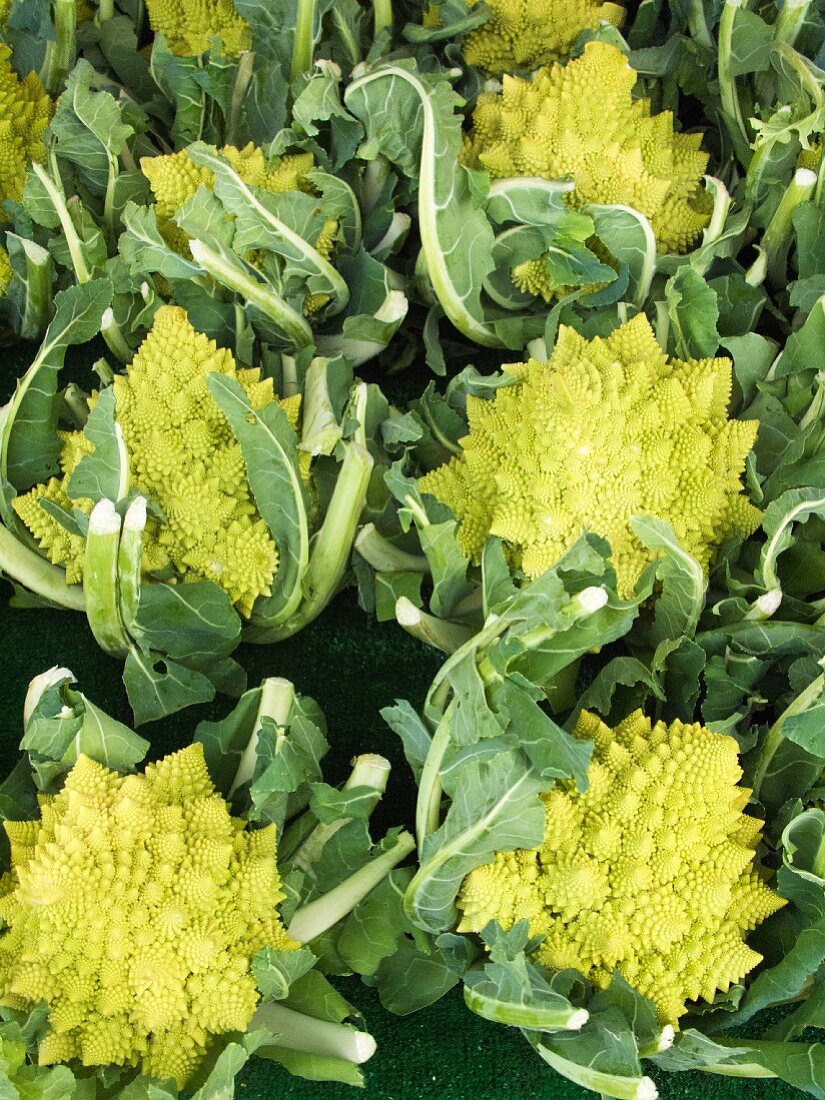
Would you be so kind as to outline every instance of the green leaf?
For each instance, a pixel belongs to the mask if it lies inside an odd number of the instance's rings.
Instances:
[[[705,604],[706,581],[702,567],[688,552],[681,547],[669,522],[646,517],[631,517],[630,525],[634,533],[647,549],[663,554],[654,562],[655,573],[662,586],[662,591],[656,600],[654,620],[649,639],[653,646],[670,639],[677,639],[683,636],[693,637]]]
[[[88,61],[81,59],[67,78],[65,88],[58,101],[51,131],[56,140],[56,149],[58,156],[73,163],[85,185],[96,195],[105,195],[118,169],[118,159],[127,141],[134,133],[133,127],[123,121],[121,109],[113,96],[106,90],[92,90],[91,83],[96,74]]]
[[[665,294],[671,326],[673,353],[683,360],[715,356],[719,344],[719,336],[717,329],[719,310],[715,293],[708,285],[701,274],[689,266],[681,266],[665,287]]]
[[[495,852],[534,847],[540,844],[544,833],[544,808],[537,794],[548,785],[541,783],[523,756],[517,750],[507,750],[485,760],[468,759],[442,772],[442,786],[452,799],[444,824],[426,837],[421,853],[421,865],[408,890],[405,902],[407,911],[415,923],[431,931],[453,928],[456,919],[454,901],[464,877],[473,869],[493,857]]]
[[[133,630],[136,641],[144,648],[168,655],[185,663],[207,661],[226,656],[234,650],[240,638],[241,622],[228,594],[212,581],[197,581],[173,585],[157,582],[142,584],[136,620]]]
[[[109,768],[122,774],[132,771],[145,756],[149,748],[148,742],[98,708],[85,696],[71,687],[71,677],[67,675],[64,679],[49,686],[42,694],[30,718],[20,748],[30,754],[41,789],[45,789],[71,769],[81,753]]]
[[[422,74],[406,60],[380,67],[351,83],[345,94],[345,105],[361,121],[367,132],[367,147],[372,158],[381,153],[418,184],[418,214],[423,253],[429,276],[443,311],[457,329],[474,342],[491,348],[503,345],[484,315],[480,293],[485,276],[492,270],[493,231],[483,211],[477,206],[468,171],[456,161],[462,144],[461,117],[456,112],[461,102],[445,78]]]
[[[123,678],[129,700],[137,725],[164,717],[188,706],[210,701],[214,698],[216,689],[208,677],[197,671],[190,669],[161,653],[144,652],[132,646],[125,662]]]
[[[259,951],[253,958],[251,964],[252,974],[265,1001],[284,1000],[289,994],[290,986],[313,967],[317,960],[309,948],[303,947],[299,949],[279,950],[267,947]]]
[[[168,279],[190,279],[200,274],[199,266],[170,249],[158,230],[154,206],[140,206],[133,202],[127,202],[123,212],[124,231],[118,239],[118,250],[133,275],[158,274]]]
[[[597,235],[614,257],[627,266],[629,277],[627,297],[635,306],[642,307],[647,299],[656,267],[656,240],[650,223],[641,213],[628,206],[588,204],[581,209],[592,217]]]
[[[96,279],[61,292],[55,296],[55,313],[33,362],[17,386],[3,421],[0,443],[0,472],[19,492],[46,481],[58,471],[58,460],[61,444],[56,432],[59,405],[56,400],[57,378],[69,346],[87,343],[99,333],[103,313],[112,301],[112,285],[103,279]],[[14,520],[7,506],[3,512],[4,522],[13,529]]]
[[[122,433],[115,420],[115,402],[114,389],[108,386],[101,393],[87,420],[83,434],[94,447],[93,452],[82,457],[70,476],[66,494],[72,499],[89,498],[96,502],[106,499],[116,503],[126,497],[129,487],[129,464]]]
[[[279,562],[271,596],[258,599],[253,618],[266,627],[286,620],[296,611],[302,598],[302,584],[309,557],[309,536],[307,512],[297,457],[297,439],[280,404],[274,402],[258,410],[253,410],[243,389],[235,380],[214,372],[208,377],[207,385],[218,406],[227,418],[241,446],[250,486],[257,506],[271,533],[279,552]]]

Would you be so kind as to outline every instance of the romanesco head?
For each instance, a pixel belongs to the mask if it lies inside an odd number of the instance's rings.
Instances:
[[[128,452],[132,487],[158,504],[166,522],[149,516],[144,541],[142,570],[174,580],[212,580],[226,590],[241,613],[248,615],[258,595],[269,595],[278,560],[277,549],[252,497],[242,453],[229,424],[208,391],[207,376],[216,371],[240,382],[252,406],[259,409],[275,400],[271,379],[261,379],[259,370],[237,368],[231,353],[195,331],[182,308],[166,305],[157,312],[152,329],[126,371],[114,379],[116,414]],[[69,583],[82,579],[84,539],[69,532],[41,508],[40,499],[46,496],[65,507],[91,511],[91,501],[69,500],[66,491],[71,473],[90,446],[81,432],[62,433],[62,478],[37,486],[14,501],[15,510],[53,562],[65,566]],[[294,425],[298,414],[298,401],[290,399],[282,404]]]
[[[184,254],[188,252],[188,235],[172,221],[172,217],[202,186],[210,190],[214,185],[214,174],[209,168],[195,165],[189,156],[187,150],[183,150],[168,155],[141,158],[141,169],[148,180],[154,197],[159,229],[170,247]],[[226,159],[246,184],[277,194],[289,190],[312,190],[305,174],[313,168],[313,154],[301,153],[275,158],[270,162],[259,147],[250,143],[241,149],[225,145],[219,154]]]
[[[511,73],[519,69],[531,70],[569,56],[578,37],[584,30],[595,30],[602,20],[621,27],[626,12],[619,4],[597,0],[487,0],[492,14],[488,21],[469,35],[464,45],[464,52],[467,62],[492,74]]]
[[[585,793],[566,780],[544,796],[546,823],[544,843],[540,850],[499,853],[493,863],[477,868],[466,877],[458,903],[463,915],[458,930],[479,932],[493,919],[507,929],[527,918],[531,935],[544,935],[535,959],[550,969],[576,968],[599,987],[607,987],[616,968],[634,988],[652,1000],[662,1024],[675,1024],[687,1010],[685,1002],[712,998],[743,978],[762,958],[743,941],[746,933],[786,903],[766,883],[753,861],[762,823],[742,813],[751,792],[736,785],[742,777],[736,740],[696,725],[652,723],[638,710],[613,730],[588,711],[581,714],[574,735],[595,742]]]
[[[583,55],[565,65],[555,64],[534,73],[531,80],[504,76],[502,93],[484,93],[479,98],[473,118],[474,127],[463,156],[470,166],[485,169],[495,178],[531,176],[553,179],[571,175],[576,184],[568,199],[576,206],[587,203],[628,205],[644,214],[651,222],[660,252],[684,252],[694,244],[709,218],[712,203],[700,185],[709,155],[700,150],[701,134],[674,133],[672,112],[666,111],[651,116],[650,100],[632,97],[636,74],[619,48],[595,40],[587,44]]]
[[[220,37],[223,55],[229,58],[237,57],[251,46],[251,35],[249,26],[237,12],[231,0],[147,0],[147,12],[151,28],[155,33],[163,35],[171,52],[179,56],[198,56],[209,50],[212,45],[211,39]]]
[[[0,204],[7,199],[20,200],[28,168],[32,162],[42,162],[46,156],[43,136],[54,113],[54,104],[44,88],[37,74],[33,72],[20,79],[10,65],[10,48],[0,44]],[[0,205],[0,223],[9,220]]]
[[[468,397],[469,434],[461,440],[461,453],[420,480],[420,487],[449,506],[460,522],[457,538],[464,552],[477,562],[490,534],[509,542],[512,559],[532,579],[552,567],[585,530],[610,540],[619,594],[631,595],[641,570],[655,555],[636,538],[629,523],[633,516],[647,515],[670,521],[681,544],[706,568],[716,547],[732,533],[751,534],[761,516],[742,493],[740,478],[759,423],[727,419],[732,377],[731,361],[722,358],[683,362],[663,355],[645,315],[640,314],[605,338],[586,339],[563,325],[550,361],[511,365],[514,383],[497,389],[493,400]]]
[[[181,1088],[198,1065],[215,1035],[246,1029],[259,997],[250,969],[251,956],[267,945],[281,950],[296,947],[279,921],[278,906],[283,897],[276,865],[275,826],[252,832],[229,809],[210,781],[199,743],[146,767],[144,774],[123,777],[81,755],[57,796],[41,797],[40,820],[4,823],[11,843],[12,871],[4,877],[0,914],[7,927],[0,939],[0,983],[3,1005],[26,1010],[43,1000],[49,1006],[49,1029],[39,1045],[39,1062],[44,1065],[76,1058],[86,1065],[129,1065],[157,1078],[174,1078]]]
[[[13,271],[8,254],[4,248],[0,247],[0,297],[4,295],[12,277]]]

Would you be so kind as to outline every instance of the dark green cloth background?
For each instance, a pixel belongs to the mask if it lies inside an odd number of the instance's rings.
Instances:
[[[428,1009],[403,1019],[384,1012],[375,993],[354,979],[340,980],[341,991],[364,1014],[379,1050],[366,1067],[367,1086],[363,1093],[339,1084],[309,1082],[294,1078],[278,1065],[255,1059],[240,1076],[236,1092],[240,1100],[373,1100],[585,1100],[594,1096],[555,1074],[529,1048],[517,1030],[481,1020],[466,1009],[458,989]],[[350,758],[371,750],[387,756],[394,765],[388,792],[373,817],[375,837],[394,824],[412,825],[415,794],[413,781],[395,737],[380,718],[379,710],[401,697],[420,707],[441,656],[408,636],[394,624],[377,624],[358,609],[353,593],[344,593],[314,624],[290,641],[267,647],[241,646],[236,655],[246,669],[250,687],[269,675],[286,676],[300,692],[315,697],[327,716],[331,749],[325,761],[325,779],[336,784],[346,778]],[[71,668],[82,691],[109,713],[129,724],[131,715],[121,680],[121,664],[100,652],[82,615],[70,612],[13,609],[7,604],[11,588],[0,580],[0,779],[15,765],[22,729],[22,707],[30,678],[57,664]],[[672,1100],[790,1100],[803,1094],[777,1081],[745,1081],[694,1073],[657,1076],[661,1095]],[[219,698],[213,703],[140,728],[140,733],[152,742],[152,758],[187,744],[199,719],[220,717],[232,707],[231,699]],[[31,358],[31,348],[0,349],[0,397],[6,399]],[[72,350],[72,375],[87,389],[94,383],[82,370],[106,350],[96,345]],[[390,396],[399,401],[423,387],[407,374]]]

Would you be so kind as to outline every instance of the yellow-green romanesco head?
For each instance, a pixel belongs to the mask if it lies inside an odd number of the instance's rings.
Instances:
[[[709,155],[700,150],[701,134],[674,133],[672,112],[666,111],[651,116],[650,101],[631,96],[637,75],[619,48],[597,41],[588,43],[581,57],[564,65],[556,64],[535,72],[531,80],[504,76],[502,93],[482,93],[473,116],[473,130],[464,148],[464,161],[473,167],[488,170],[494,178],[532,176],[550,179],[572,176],[576,187],[567,198],[576,206],[588,203],[629,205],[644,214],[653,226],[659,252],[684,252],[692,246],[709,220],[712,203],[700,185]]]
[[[251,35],[249,26],[237,12],[231,0],[147,0],[146,7],[151,28],[157,34],[162,34],[171,52],[179,56],[198,56],[209,50],[212,45],[211,38],[220,38],[224,56],[232,58],[249,49],[251,44]]]
[[[815,142],[809,148],[801,150],[797,158],[796,165],[796,169],[805,168],[816,172],[821,164],[823,147],[821,142]]]
[[[7,288],[12,277],[13,271],[8,254],[4,248],[0,247],[0,296],[4,295]]]
[[[598,0],[487,0],[492,14],[488,21],[469,35],[464,45],[464,54],[468,63],[496,75],[523,69],[532,70],[569,56],[580,34],[586,30],[595,30],[603,20],[621,27],[625,14],[624,8],[615,3]]]
[[[166,305],[157,312],[152,329],[125,372],[113,381],[117,419],[128,451],[132,487],[158,504],[166,523],[150,516],[146,528],[142,565],[144,572],[182,580],[210,579],[226,590],[241,613],[248,615],[257,596],[269,594],[278,562],[277,548],[254,503],[241,451],[229,424],[208,391],[206,378],[212,371],[228,375],[241,383],[253,408],[260,408],[275,400],[271,379],[261,379],[259,370],[238,368],[230,352],[194,330],[182,308]],[[61,476],[14,499],[15,510],[53,562],[65,566],[69,584],[82,579],[84,539],[69,532],[41,508],[40,499],[46,497],[69,509],[91,510],[91,501],[69,500],[66,491],[70,475],[90,445],[81,432],[62,433]],[[293,425],[298,421],[300,397],[281,402]]]
[[[659,348],[647,318],[641,313],[605,338],[587,339],[563,325],[550,361],[511,365],[514,383],[497,389],[493,400],[468,397],[469,434],[461,440],[461,453],[420,480],[420,487],[450,507],[460,522],[458,538],[462,550],[477,562],[490,534],[508,542],[513,561],[532,579],[553,566],[585,530],[610,540],[619,595],[631,595],[641,570],[655,555],[637,539],[628,523],[633,516],[647,515],[670,521],[681,544],[706,568],[716,547],[732,533],[751,534],[761,516],[743,494],[740,480],[759,422],[727,419],[733,369],[727,358],[683,362],[668,358]]]
[[[11,52],[5,45],[0,45],[0,203],[7,199],[20,200],[28,168],[32,162],[43,162],[46,153],[43,138],[54,111],[54,105],[36,73],[32,72],[20,79],[12,69],[9,60]],[[9,221],[0,205],[0,222]]]
[[[607,987],[616,968],[636,990],[653,1000],[661,1023],[674,1025],[686,1011],[685,1001],[709,1000],[743,978],[762,958],[743,941],[746,933],[786,903],[766,885],[753,860],[762,822],[742,813],[751,792],[736,785],[742,777],[736,740],[696,725],[652,723],[638,710],[613,730],[588,711],[581,714],[574,736],[595,742],[587,792],[580,793],[570,780],[543,796],[546,810],[545,839],[540,850],[502,853],[466,877],[458,903],[463,915],[458,930],[479,932],[493,919],[507,928],[526,918],[532,935],[545,935],[534,958],[549,969],[576,968],[599,987]]]
[[[148,180],[154,197],[159,230],[170,247],[179,253],[188,254],[188,235],[170,219],[184,203],[193,197],[200,186],[210,189],[214,186],[214,173],[208,168],[195,165],[185,150],[162,156],[141,158],[141,169]],[[231,165],[246,184],[277,194],[291,190],[311,191],[312,187],[305,174],[313,168],[312,153],[300,153],[277,158],[269,162],[260,148],[250,143],[241,149],[226,145],[219,152]]]
[[[259,998],[249,965],[253,955],[265,946],[284,950],[298,946],[284,931],[277,908],[283,897],[277,868],[275,826],[251,832],[231,812],[210,781],[200,745],[195,744],[146,767],[144,775],[121,776],[81,755],[57,796],[41,797],[40,820],[4,823],[11,843],[12,869],[4,878],[0,914],[7,928],[0,938],[0,982],[3,1005],[26,1010],[43,1001],[49,1006],[49,1029],[38,1047],[41,1065],[77,1058],[85,1065],[128,1065],[161,1079],[173,1077],[182,1088],[216,1035],[246,1029]]]

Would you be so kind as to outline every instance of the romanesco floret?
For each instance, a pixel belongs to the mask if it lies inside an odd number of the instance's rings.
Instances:
[[[159,230],[171,248],[185,255],[188,251],[188,235],[170,219],[202,186],[210,190],[214,185],[214,173],[208,168],[195,165],[185,150],[162,156],[141,158],[141,169],[149,181],[154,198]],[[305,174],[313,168],[312,153],[302,153],[276,158],[269,162],[260,148],[250,143],[241,149],[225,145],[219,154],[226,159],[246,184],[277,194],[289,190],[312,190]]]
[[[603,20],[619,27],[624,22],[625,11],[619,4],[598,0],[487,0],[492,14],[488,21],[469,35],[464,45],[464,54],[468,63],[496,75],[521,69],[534,69],[569,56],[578,37],[584,30],[595,30]]]
[[[249,967],[252,956],[266,945],[281,950],[297,947],[281,925],[277,904],[283,899],[277,868],[275,826],[250,832],[214,790],[198,743],[147,766],[143,775],[122,776],[81,755],[57,796],[41,796],[40,820],[4,823],[11,843],[12,871],[4,877],[0,914],[8,929],[0,937],[0,983],[5,1006],[28,1010],[42,1000],[49,1006],[49,1027],[38,1048],[42,1065],[78,1058],[84,1065],[130,1065],[161,1079],[173,1077],[182,1088],[217,1035],[246,1028],[260,997]]]
[[[629,522],[633,516],[648,515],[670,521],[681,544],[706,568],[716,547],[732,533],[751,534],[761,515],[742,493],[740,478],[759,423],[727,419],[732,380],[731,362],[721,358],[682,362],[662,354],[646,316],[640,314],[605,338],[584,339],[571,327],[562,326],[550,361],[511,365],[514,383],[497,389],[493,400],[468,397],[469,434],[461,440],[461,453],[420,480],[420,487],[448,505],[459,520],[458,541],[464,552],[477,562],[490,534],[509,542],[513,561],[532,579],[551,567],[586,530],[610,540],[619,594],[631,595],[641,570],[655,556],[635,537]]]
[[[251,35],[249,25],[237,12],[231,0],[147,0],[147,12],[152,31],[163,36],[171,52],[179,56],[199,56],[211,48],[213,38],[220,38],[224,56],[231,58],[237,57],[251,46]]]
[[[0,44],[0,204],[7,199],[20,201],[28,167],[33,162],[42,162],[45,158],[44,133],[50,123],[55,107],[36,73],[32,72],[20,79],[10,65],[10,48]],[[7,215],[0,205],[0,222],[8,221]]]
[[[821,165],[823,147],[821,143],[815,142],[807,149],[803,148],[798,155],[796,163],[796,168],[806,168],[813,171],[817,171]]]
[[[208,391],[206,380],[211,371],[228,375],[241,383],[252,406],[259,409],[275,400],[271,379],[261,379],[259,370],[237,368],[231,353],[195,331],[182,308],[166,305],[157,312],[152,329],[127,370],[113,381],[117,419],[128,451],[132,487],[157,503],[166,522],[150,516],[145,533],[142,569],[175,580],[211,579],[226,590],[241,613],[248,615],[257,596],[269,594],[278,559],[277,549],[253,500],[240,447],[229,424]],[[71,533],[42,509],[39,501],[44,496],[66,507],[90,511],[92,501],[69,500],[66,492],[70,475],[90,445],[81,432],[62,433],[62,475],[15,499],[13,507],[54,563],[65,565],[69,584],[82,578],[84,539]],[[293,425],[297,422],[300,400],[297,396],[281,403]]]
[[[652,999],[662,1024],[675,1024],[687,1010],[684,1002],[713,997],[744,977],[762,958],[744,943],[744,935],[786,903],[768,887],[753,860],[762,822],[742,813],[751,792],[736,785],[742,777],[736,740],[696,725],[652,723],[638,710],[613,730],[588,711],[581,714],[574,735],[595,742],[587,792],[580,793],[571,780],[559,784],[545,796],[546,828],[543,846],[535,851],[506,852],[466,876],[460,896],[461,931],[481,931],[491,919],[509,928],[520,920],[528,920],[531,935],[544,935],[535,959],[550,969],[576,968],[599,987],[607,987],[616,968],[637,991]]]
[[[660,252],[684,252],[694,244],[709,218],[712,203],[700,184],[709,156],[700,150],[701,134],[674,133],[672,112],[666,111],[652,116],[650,101],[631,96],[637,75],[622,52],[610,44],[595,41],[588,43],[582,56],[566,65],[555,64],[534,73],[531,81],[505,75],[502,92],[480,94],[473,118],[474,127],[463,153],[469,166],[488,170],[494,178],[532,176],[550,179],[571,176],[576,184],[568,199],[575,207],[587,203],[628,205],[644,214],[651,222]]]
[[[13,275],[13,271],[8,254],[4,248],[0,247],[0,296],[4,295]]]

